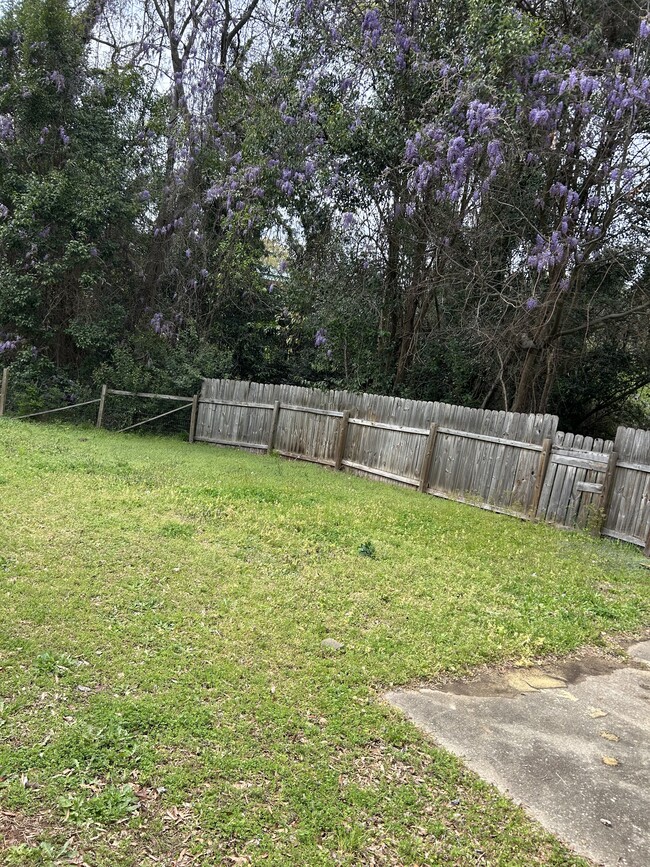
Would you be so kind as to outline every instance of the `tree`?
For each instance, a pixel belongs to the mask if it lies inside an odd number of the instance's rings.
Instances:
[[[0,21],[0,112],[2,135],[0,150],[0,320],[5,336],[11,336],[11,353],[26,348],[46,353],[58,366],[89,370],[124,329],[130,313],[132,288],[138,263],[132,252],[137,242],[137,222],[143,207],[136,195],[143,161],[132,146],[128,117],[139,94],[137,75],[113,75],[110,70],[91,69],[86,63],[87,11],[75,16],[63,0],[31,0],[9,10]]]
[[[308,194],[321,205],[305,209],[296,197],[291,173],[286,197],[296,219],[319,213],[320,239],[339,243],[340,234],[331,231],[332,219],[345,230],[348,250],[363,250],[373,272],[379,274],[377,368],[392,373],[392,389],[408,390],[422,358],[432,358],[431,344],[462,348],[469,362],[461,366],[475,378],[473,401],[523,411],[541,411],[551,407],[557,378],[574,360],[564,339],[581,332],[586,339],[611,323],[644,316],[650,304],[643,268],[647,247],[648,149],[644,146],[648,119],[648,22],[638,7],[611,3],[609,8],[577,1],[572,4],[479,3],[439,5],[434,14],[423,15],[419,2],[379,3],[365,10],[325,3],[304,3],[297,14],[299,71],[294,77],[293,100],[280,112],[294,135],[297,124],[323,171],[314,175]],[[615,297],[594,293],[588,275],[593,263],[627,268],[625,289]],[[310,226],[304,226],[303,258],[314,240]],[[449,383],[446,392],[465,391]],[[326,201],[331,217],[322,221]],[[306,120],[317,117],[309,134]]]

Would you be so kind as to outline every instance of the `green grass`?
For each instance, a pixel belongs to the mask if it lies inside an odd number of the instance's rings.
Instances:
[[[300,463],[181,441],[0,421],[0,812],[7,828],[4,863],[118,865],[261,864],[266,865],[581,864],[497,792],[479,781],[381,701],[382,689],[489,663],[563,653],[615,631],[631,631],[650,620],[648,581],[639,552],[628,546],[563,532]],[[320,648],[326,636],[345,642],[342,653]]]

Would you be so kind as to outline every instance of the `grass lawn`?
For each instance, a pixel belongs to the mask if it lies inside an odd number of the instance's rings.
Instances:
[[[506,660],[522,661],[602,641],[601,632],[630,631],[650,622],[650,582],[639,552],[631,547],[536,525],[313,466],[175,440],[0,420],[0,826],[6,838],[0,860],[9,865],[55,864],[118,865],[487,865],[583,865],[503,798],[430,742],[381,700],[383,688]],[[342,653],[320,648],[326,636],[345,642]]]

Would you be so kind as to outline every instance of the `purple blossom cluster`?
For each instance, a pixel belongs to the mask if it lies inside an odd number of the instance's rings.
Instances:
[[[400,71],[404,71],[407,67],[407,59],[410,54],[416,55],[421,51],[416,41],[412,36],[408,34],[407,29],[404,23],[400,21],[396,21],[394,27],[394,34],[396,49],[396,66]]]
[[[528,266],[537,270],[538,273],[553,271],[558,265],[567,266],[569,259],[572,252],[576,262],[581,261],[581,255],[578,251],[578,240],[562,230],[554,230],[548,239],[539,234],[531,250],[527,259]]]
[[[172,321],[165,319],[161,312],[155,312],[150,321],[150,325],[153,331],[158,335],[167,338],[173,336],[174,332],[174,324]]]
[[[503,141],[494,137],[494,129],[502,119],[501,110],[493,104],[473,100],[461,111],[459,105],[454,113],[460,124],[447,130],[435,125],[427,125],[406,142],[404,157],[406,163],[414,166],[408,182],[409,190],[417,196],[424,196],[429,190],[433,191],[437,201],[455,203],[460,201],[471,179],[479,180],[479,187],[474,191],[473,200],[477,202],[482,192],[486,192],[504,162]],[[477,174],[484,158],[488,173],[482,178]]]
[[[317,349],[327,344],[328,340],[326,329],[322,328],[319,328],[315,335],[314,344]]]
[[[0,334],[0,353],[7,353],[16,351],[23,342],[23,338],[17,335],[16,334],[13,338],[6,334]]]
[[[14,121],[12,116],[8,114],[0,114],[0,140],[10,141],[14,139],[15,134]]]
[[[61,93],[65,88],[65,77],[60,71],[55,70],[47,74],[46,79],[49,82],[55,85],[57,93]]]
[[[488,103],[483,103],[477,100],[473,100],[469,104],[466,111],[466,118],[468,131],[470,135],[476,135],[485,136],[489,134],[491,130],[499,121],[501,117],[499,108]]]
[[[383,30],[378,9],[372,8],[365,12],[361,27],[361,31],[364,36],[366,44],[371,45],[373,49],[378,46]]]

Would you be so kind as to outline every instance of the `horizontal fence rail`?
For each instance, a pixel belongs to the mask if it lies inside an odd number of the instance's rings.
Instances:
[[[111,394],[111,395],[150,399],[163,400],[182,402],[191,402],[194,398],[191,396],[180,396],[174,395],[139,392],[135,392],[106,388],[106,394]]]
[[[94,399],[86,401],[55,408],[22,415],[14,417],[18,420],[22,420],[36,417],[81,407],[99,403],[101,399]]]

